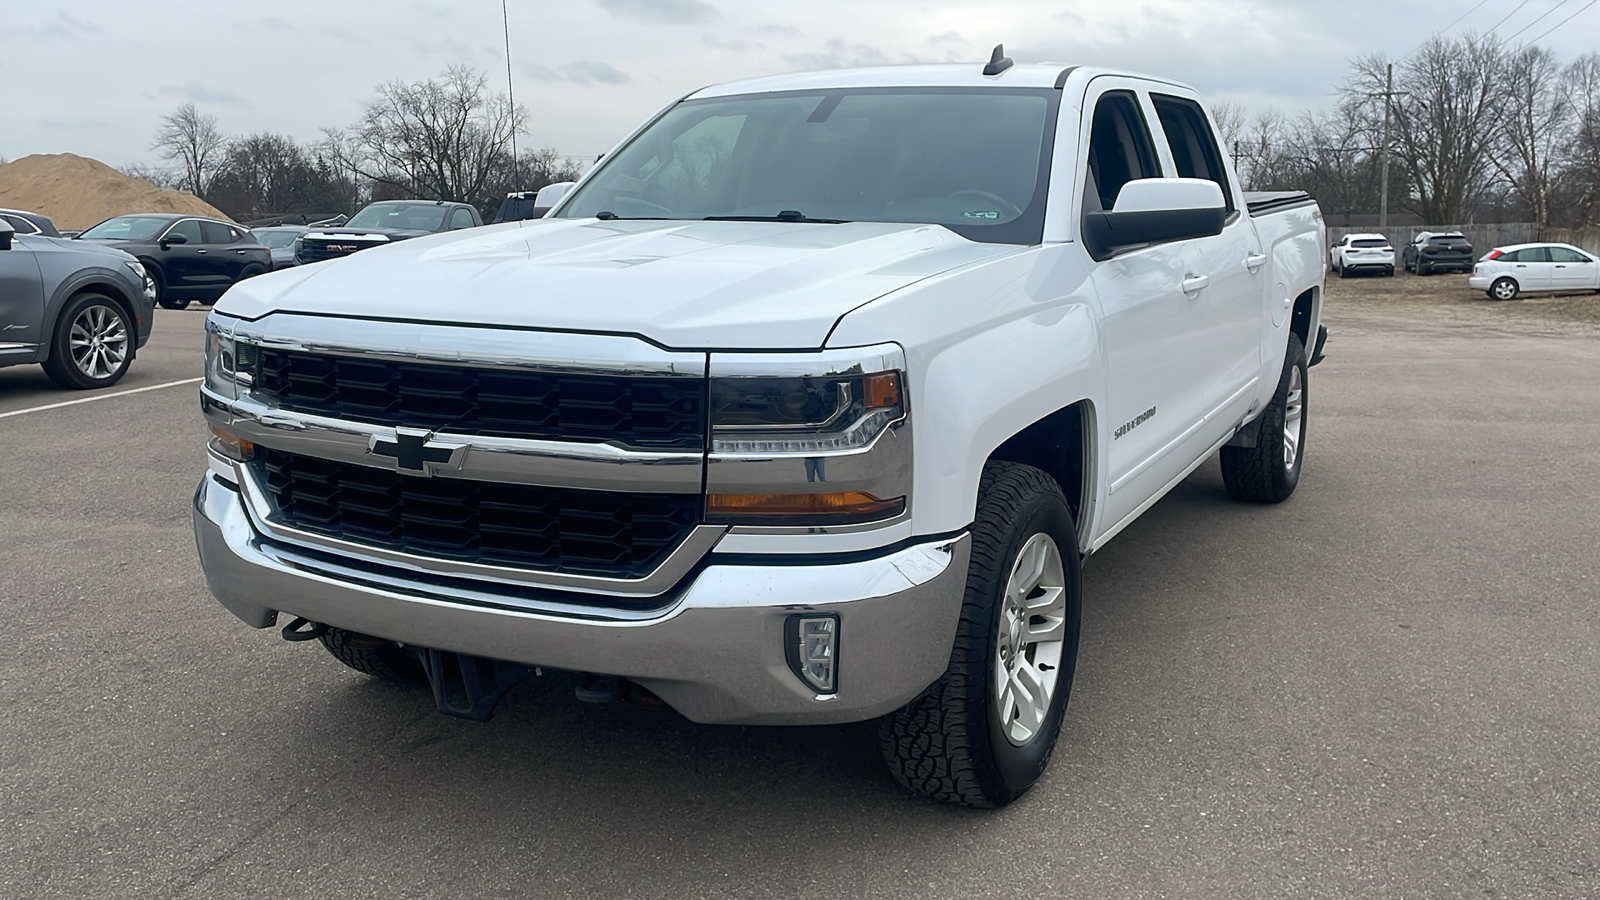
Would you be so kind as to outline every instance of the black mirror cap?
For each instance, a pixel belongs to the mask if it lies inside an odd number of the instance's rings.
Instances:
[[[12,249],[14,231],[10,229],[0,229],[0,251],[6,251]]]
[[[173,234],[163,238],[160,243],[163,248],[171,244],[177,244],[181,245],[187,243],[187,238],[182,234]]]
[[[1084,217],[1084,241],[1094,259],[1103,260],[1110,257],[1115,248],[1132,245],[1144,245],[1202,238],[1222,234],[1228,212],[1222,207],[1193,209],[1159,210],[1132,212],[1089,212]]]

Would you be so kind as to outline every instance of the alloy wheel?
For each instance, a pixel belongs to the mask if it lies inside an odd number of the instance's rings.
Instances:
[[[1299,443],[1304,412],[1304,392],[1300,366],[1291,366],[1289,389],[1286,396],[1284,419],[1283,463],[1286,470],[1292,471],[1298,458]]]
[[[996,648],[994,696],[1001,729],[1010,743],[1020,747],[1033,739],[1045,724],[1058,683],[1066,632],[1067,598],[1065,571],[1060,551],[1049,534],[1037,533],[1030,536],[1019,551],[1002,596]]]
[[[83,309],[73,321],[70,329],[68,346],[73,363],[80,372],[94,380],[103,380],[117,373],[126,360],[129,348],[129,335],[122,317],[114,310],[102,304],[94,304]]]

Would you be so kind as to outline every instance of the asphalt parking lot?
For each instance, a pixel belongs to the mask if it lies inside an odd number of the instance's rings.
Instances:
[[[0,370],[0,477],[0,710],[0,897],[1230,897],[1593,897],[1600,893],[1600,518],[1600,388],[1592,324],[1531,318],[1507,304],[1392,302],[1371,281],[1331,282],[1326,318],[1335,335],[1311,381],[1309,450],[1298,494],[1270,509],[1230,502],[1213,460],[1086,565],[1084,639],[1075,691],[1053,767],[1032,794],[1002,812],[947,809],[903,794],[880,766],[872,726],[809,729],[710,728],[632,706],[581,706],[556,677],[525,682],[487,725],[440,718],[426,693],[369,683],[319,650],[246,628],[209,598],[193,550],[187,503],[203,466],[203,431],[192,383],[9,416],[4,414],[84,397],[55,390],[35,367]],[[202,311],[158,312],[154,339],[117,392],[198,377]]]

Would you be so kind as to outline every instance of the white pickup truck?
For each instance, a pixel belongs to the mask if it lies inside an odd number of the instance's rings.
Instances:
[[[695,722],[794,725],[881,719],[883,753],[900,782],[932,797],[980,807],[1007,804],[1034,783],[1046,765],[1066,707],[1080,638],[1080,564],[1216,452],[1233,496],[1270,504],[1290,497],[1303,469],[1308,369],[1322,346],[1323,222],[1305,194],[1245,195],[1195,90],[1158,78],[1083,67],[1012,65],[997,52],[990,64],[896,67],[767,77],[697,90],[653,116],[539,219],[425,237],[236,284],[209,315],[202,405],[213,435],[193,511],[199,551],[214,596],[247,624],[322,643],[345,664],[379,678],[430,682],[441,711],[480,720],[530,670],[575,673],[581,699],[656,698]]]

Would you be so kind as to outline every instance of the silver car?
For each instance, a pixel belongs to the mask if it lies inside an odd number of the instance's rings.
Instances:
[[[272,267],[277,270],[298,265],[297,255],[300,248],[300,238],[311,230],[308,226],[281,225],[275,226],[252,228],[251,233],[259,242],[271,251]]]
[[[150,335],[156,287],[139,262],[129,254],[111,247],[37,235],[19,235],[6,220],[0,220],[0,366],[41,363],[49,376],[62,386],[79,389],[104,387],[119,382]]]

